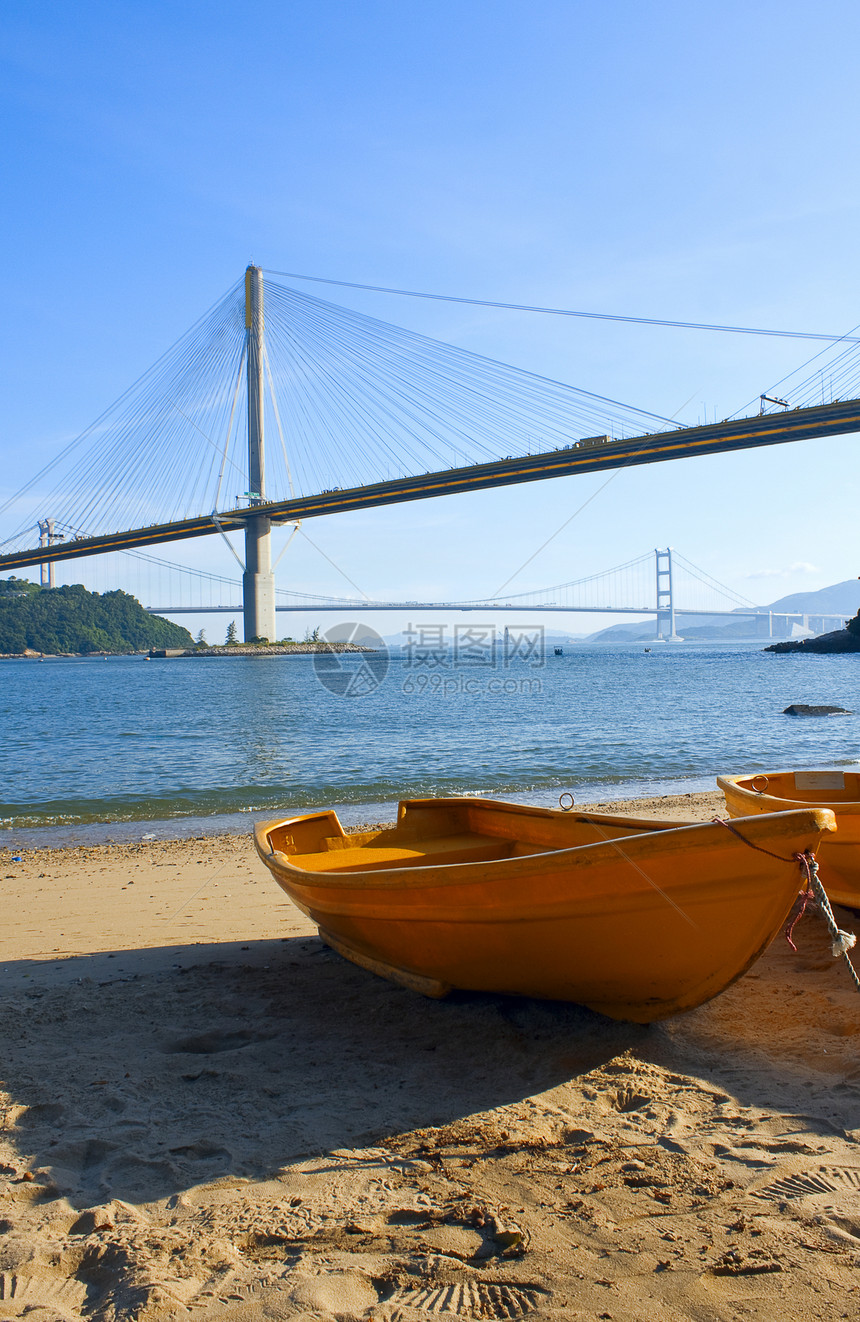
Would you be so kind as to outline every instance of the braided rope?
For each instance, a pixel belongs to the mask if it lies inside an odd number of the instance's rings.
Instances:
[[[856,990],[860,993],[860,977],[847,952],[856,945],[857,936],[838,927],[826,892],[819,878],[819,866],[811,850],[795,853],[791,858],[787,858],[752,842],[727,820],[716,816],[711,820],[725,827],[746,845],[780,861],[798,863],[805,877],[806,885],[802,893],[802,906],[785,929],[785,936],[792,949],[796,952],[797,948],[792,938],[795,926],[805,913],[810,901],[814,899],[818,905],[832,939],[832,954],[834,958],[843,957]]]
[[[832,938],[832,953],[834,958],[843,957],[856,990],[860,993],[860,978],[847,952],[857,943],[854,934],[841,930],[836,922],[828,897],[818,875],[818,865],[812,853],[808,852],[798,856],[807,873],[809,889],[813,892]]]

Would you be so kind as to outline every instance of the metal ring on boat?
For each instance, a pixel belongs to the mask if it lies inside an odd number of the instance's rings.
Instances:
[[[762,794],[767,790],[769,782],[767,775],[759,774],[761,775],[754,776],[750,782],[750,787],[754,792]]]
[[[559,797],[559,807],[566,812],[572,810],[575,802],[574,795],[570,792],[563,792]],[[569,804],[564,801],[569,799]]]

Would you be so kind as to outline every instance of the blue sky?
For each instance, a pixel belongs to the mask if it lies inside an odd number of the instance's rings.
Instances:
[[[585,3],[539,0],[270,3],[48,3],[7,0],[2,21],[4,300],[1,488],[11,493],[115,398],[254,261],[268,268],[501,300],[691,320],[843,332],[860,322],[855,253],[860,211],[855,104],[860,11],[850,3]],[[857,576],[858,442],[845,438],[625,471],[514,582],[520,591],[580,577],[668,543],[757,602]],[[815,343],[573,321],[341,291],[322,295],[455,344],[686,421],[733,412],[816,351]],[[593,476],[312,522],[309,534],[369,596],[454,599],[493,592],[604,479]],[[278,568],[281,586],[326,593],[351,590],[310,544],[297,537]],[[165,553],[231,576],[236,566],[218,538]]]

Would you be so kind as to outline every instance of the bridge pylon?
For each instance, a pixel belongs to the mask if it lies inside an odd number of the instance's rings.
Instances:
[[[40,537],[40,547],[51,547],[56,541],[64,540],[62,536],[55,533],[55,523],[53,519],[48,518],[38,521],[38,526]],[[53,561],[41,562],[40,569],[40,585],[44,588],[54,589],[55,585],[55,567]]]
[[[264,315],[262,270],[250,264],[245,273],[245,317],[246,337],[249,506],[260,505],[265,499],[264,384]],[[264,516],[248,515],[245,524],[245,568],[243,576],[243,617],[245,642],[261,637],[273,642],[276,638],[275,583],[271,560],[271,520]]]
[[[662,550],[655,548],[657,625],[656,630],[657,638],[666,641],[684,641],[676,632],[673,584],[672,547]]]

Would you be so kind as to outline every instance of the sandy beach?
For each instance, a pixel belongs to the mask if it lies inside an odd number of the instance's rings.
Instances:
[[[185,1319],[425,1322],[435,1317],[795,1322],[860,1317],[860,1001],[817,916],[806,917],[796,928],[797,955],[780,936],[747,976],[706,1007],[648,1028],[614,1023],[577,1006],[464,993],[436,1003],[378,979],[329,952],[259,864],[249,835],[94,846],[0,854],[2,925],[3,1130],[0,1159],[0,1320]],[[613,804],[613,810],[680,820],[708,820],[723,804],[717,793]],[[858,916],[840,911],[841,926],[860,928]]]

